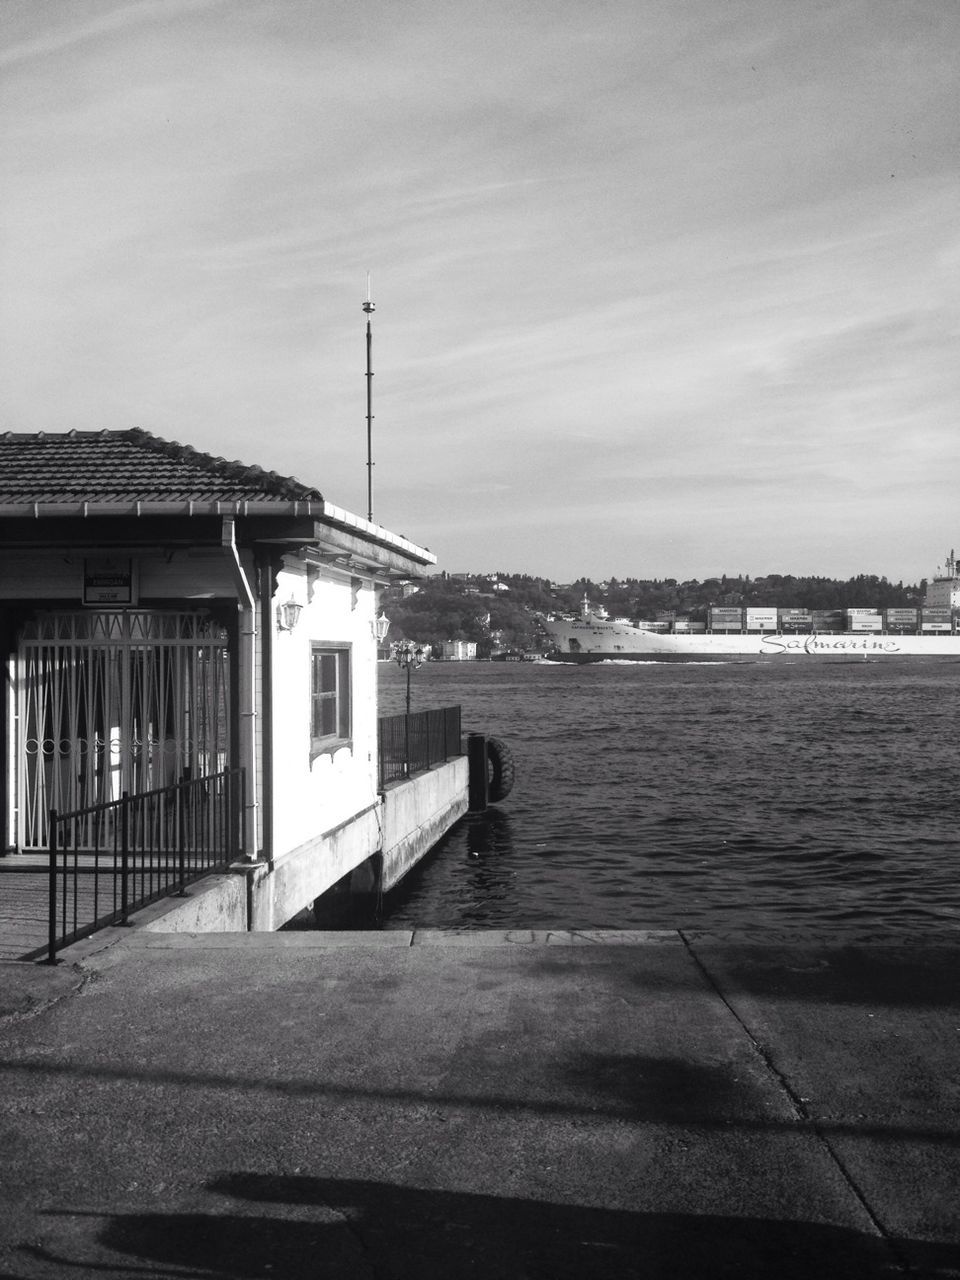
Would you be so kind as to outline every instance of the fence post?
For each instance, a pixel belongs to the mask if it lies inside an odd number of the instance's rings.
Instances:
[[[230,772],[229,779],[230,793],[230,817],[232,846],[231,847],[231,862],[237,862],[246,856],[246,845],[244,837],[245,825],[243,815],[243,808],[245,799],[244,784],[244,770]]]
[[[239,833],[240,846],[238,852],[238,856],[245,856],[249,862],[254,860],[250,855],[248,844],[247,831],[246,779],[246,771],[242,768],[239,773],[239,821],[237,825]]]
[[[126,925],[128,921],[129,899],[129,797],[128,791],[123,791],[121,798],[121,924]]]
[[[57,845],[58,815],[56,810],[50,809],[49,814],[48,921],[48,955],[46,963],[56,965],[56,955],[57,933],[56,927],[57,909],[56,879],[57,867]]]
[[[183,800],[183,779],[182,774],[179,783],[174,785],[175,813],[175,825],[177,844],[179,883],[178,896],[185,897],[185,842]]]

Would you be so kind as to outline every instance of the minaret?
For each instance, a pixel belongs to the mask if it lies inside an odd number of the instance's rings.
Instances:
[[[361,308],[367,314],[366,335],[367,427],[367,492],[368,504],[367,518],[372,523],[374,519],[373,498],[372,423],[373,419],[372,410],[372,339],[371,316],[375,308],[371,300],[370,283],[370,274],[367,273],[367,297]]]

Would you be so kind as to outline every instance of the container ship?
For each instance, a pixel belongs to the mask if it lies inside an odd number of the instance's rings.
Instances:
[[[580,618],[558,617],[547,619],[543,624],[552,644],[551,659],[579,663],[610,661],[754,661],[764,659],[825,659],[834,661],[917,657],[960,661],[960,571],[953,551],[947,558],[946,569],[933,580],[923,608],[853,608],[841,610],[811,610],[799,608],[711,607],[704,622],[696,623],[680,618],[657,622],[610,619],[602,607],[592,607],[585,595]]]

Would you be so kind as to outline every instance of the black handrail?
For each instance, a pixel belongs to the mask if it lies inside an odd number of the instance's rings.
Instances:
[[[378,757],[379,785],[382,790],[389,783],[399,781],[462,754],[461,725],[461,706],[446,707],[378,718]]]
[[[126,793],[118,800],[63,813],[50,810],[48,928],[47,962],[54,963],[58,949],[111,924],[127,924],[130,913],[169,894],[184,894],[186,885],[237,860],[245,847],[245,777],[242,769],[234,769],[133,795]]]

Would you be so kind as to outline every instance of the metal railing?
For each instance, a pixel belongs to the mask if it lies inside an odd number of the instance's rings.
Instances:
[[[245,806],[243,769],[234,769],[134,795],[125,794],[118,800],[64,813],[50,810],[49,853],[48,962],[53,963],[58,949],[108,925],[126,924],[130,913],[167,895],[183,894],[186,885],[235,862],[245,847],[243,829]]]
[[[462,754],[460,705],[378,718],[378,763],[380,788]]]

